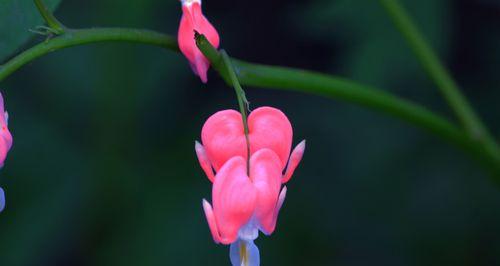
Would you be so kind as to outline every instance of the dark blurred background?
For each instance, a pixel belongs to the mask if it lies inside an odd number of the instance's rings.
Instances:
[[[208,85],[203,85],[192,73],[185,59],[178,54],[155,47],[118,43],[81,46],[50,54],[28,65],[1,84],[10,116],[10,127],[15,143],[0,177],[0,185],[6,190],[7,208],[0,216],[0,266],[113,265],[229,265],[228,247],[213,244],[201,206],[201,198],[211,199],[211,185],[199,167],[194,151],[194,141],[199,139],[203,121],[216,111],[237,107],[233,91],[211,70]],[[308,146],[304,159],[289,185],[288,196],[279,218],[276,232],[270,237],[261,236],[257,241],[264,265],[500,265],[500,188],[492,183],[483,169],[460,151],[439,139],[403,122],[357,106],[300,93],[245,88],[252,108],[268,105],[280,108],[287,114],[294,127],[294,143],[307,138]],[[204,12],[221,34],[222,45],[232,56],[254,62],[306,68],[339,75],[382,88],[430,107],[452,118],[436,87],[429,80],[377,1],[319,0],[255,1],[204,0]],[[472,102],[497,137],[500,133],[500,74],[500,0],[430,0],[402,1]],[[69,27],[122,26],[153,29],[175,35],[180,17],[180,2],[173,0],[63,0],[55,14]],[[45,38],[35,37],[25,48]]]

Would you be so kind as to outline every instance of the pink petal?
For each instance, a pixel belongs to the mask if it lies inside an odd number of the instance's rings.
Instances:
[[[286,171],[282,181],[282,183],[285,183],[289,181],[302,158],[305,150],[306,145],[306,141],[304,139],[303,141],[299,143],[293,151],[290,157]]]
[[[257,191],[257,203],[254,214],[259,224],[260,229],[266,234],[270,234],[274,231],[276,223],[275,215],[281,183],[282,171],[280,158],[270,149],[261,149],[252,156],[250,162],[250,176]]]
[[[240,113],[234,110],[225,110],[216,113],[209,118],[203,126],[201,138],[207,154],[214,168],[217,171],[230,159],[235,156],[247,157],[246,141],[244,135],[244,131],[242,119]]]
[[[281,191],[279,195],[277,204],[275,209],[274,218],[274,223],[275,225],[278,217],[279,212],[281,209],[285,199],[286,198],[287,188],[288,187],[284,186]]]
[[[209,118],[203,127],[202,132],[202,141],[208,156],[216,171],[228,160],[235,156],[247,157],[247,149],[242,118],[239,112],[232,110],[225,110],[216,113]],[[281,169],[284,169],[290,155],[291,145],[293,134],[291,124],[285,115],[277,109],[269,107],[262,107],[253,111],[248,118],[250,146],[252,154],[261,149],[266,148],[270,149],[276,153],[279,157],[281,162]]]
[[[281,161],[281,169],[283,170],[287,162],[290,153],[293,135],[292,127],[287,117],[278,109],[270,107],[262,107],[253,111],[249,116],[248,121],[250,132],[251,154],[261,149],[266,148],[270,149],[278,155]]]
[[[194,32],[196,31],[204,35],[214,47],[218,48],[220,41],[218,33],[215,29],[202,13],[201,2],[186,3],[189,1],[185,1],[182,8],[183,12],[183,15],[181,19],[178,35],[178,42],[180,50],[186,57],[192,66],[194,72],[201,78],[205,84],[207,80],[207,73],[209,66],[209,62],[197,47],[194,38]]]
[[[225,164],[216,175],[212,190],[213,210],[215,219],[220,236],[220,242],[224,244],[229,244],[233,242],[237,239],[239,229],[249,221],[255,209],[257,197],[256,191],[252,183],[246,173],[246,160],[242,157],[234,157]]]
[[[204,148],[200,143],[196,141],[195,144],[195,149],[198,159],[199,162],[203,170],[209,179],[209,180],[213,182],[214,180],[214,173],[209,159]]]
[[[220,236],[215,218],[212,207],[204,198],[202,202],[202,203],[208,224],[215,243],[217,243],[217,244],[221,242],[220,237]]]
[[[195,71],[194,71],[200,78],[203,83],[207,83],[208,80],[207,73],[210,66],[210,62],[209,61],[205,56],[200,53],[195,56],[195,61],[194,65]]]

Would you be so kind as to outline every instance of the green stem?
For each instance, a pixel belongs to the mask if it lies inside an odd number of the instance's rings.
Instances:
[[[46,22],[49,27],[58,35],[64,33],[66,28],[63,24],[59,22],[48,8],[42,1],[43,0],[34,0],[34,2],[39,12],[42,16]]]
[[[171,37],[157,32],[146,30],[131,29],[119,28],[93,28],[95,29],[73,30],[67,30],[65,34],[53,38],[39,44],[25,51],[13,58],[4,65],[0,67],[0,82],[5,79],[17,70],[28,63],[38,58],[51,52],[70,47],[99,42],[133,42],[158,46],[176,51],[178,51],[176,38]]]
[[[471,137],[486,146],[488,150],[500,158],[500,148],[470,104],[467,99],[461,92],[458,86],[447,70],[440,61],[431,47],[426,41],[423,35],[398,0],[379,0],[390,16],[396,26],[403,35],[425,70],[435,83],[446,100],[455,113],[463,126]]]
[[[334,76],[329,76],[313,72],[295,69],[257,65],[235,60],[232,60],[237,76],[242,84],[251,86],[280,89],[286,89],[315,94],[356,104],[386,113],[399,118],[437,135],[446,140],[460,147],[486,164],[494,171],[495,177],[500,177],[500,158],[486,148],[483,143],[477,143],[446,119],[432,112],[421,106],[392,95],[387,92]],[[112,41],[141,43],[169,49],[178,52],[177,42],[175,38],[154,31],[122,28],[96,28],[92,29],[69,30],[64,34],[39,44],[25,51],[13,58],[0,68],[0,83],[21,67],[46,54],[69,47],[100,42],[108,42]],[[223,64],[222,57],[201,34],[197,40],[201,51],[207,56],[215,68],[226,81],[230,81],[228,73]]]
[[[247,119],[247,111],[249,108],[249,104],[244,91],[240,84],[234,68],[228,55],[225,50],[221,50],[222,59],[230,81],[235,90],[239,106],[240,112],[242,116],[242,120],[244,127],[244,132],[246,140],[247,148],[247,174],[249,174],[250,164],[250,150],[249,129]]]

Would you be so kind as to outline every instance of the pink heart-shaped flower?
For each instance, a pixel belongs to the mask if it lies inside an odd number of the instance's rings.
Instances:
[[[247,146],[241,114],[234,110],[225,110],[216,113],[210,117],[204,125],[202,131],[202,141],[206,152],[206,156],[217,172],[231,157],[240,156],[247,159]],[[281,165],[281,171],[286,166],[290,153],[293,135],[292,127],[288,119],[280,110],[270,107],[262,107],[252,111],[248,117],[250,151],[250,155],[261,149],[268,148],[278,155]]]

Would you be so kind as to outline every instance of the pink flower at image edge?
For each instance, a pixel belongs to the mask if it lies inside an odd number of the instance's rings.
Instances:
[[[195,31],[204,35],[211,44],[218,49],[220,40],[218,32],[216,30],[203,14],[201,6],[201,0],[181,0],[183,13],[180,24],[178,34],[178,44],[181,51],[185,56],[187,58],[194,73],[199,76],[203,83],[207,83],[207,72],[210,66],[210,62],[201,52],[196,45],[194,37],[195,35]]]
[[[4,102],[2,94],[0,92],[0,168],[3,167],[7,154],[11,148],[13,143],[13,139],[11,134],[8,128],[8,115],[6,111],[5,113],[4,106]],[[5,195],[3,190],[0,186],[0,212],[4,210],[5,204]]]

